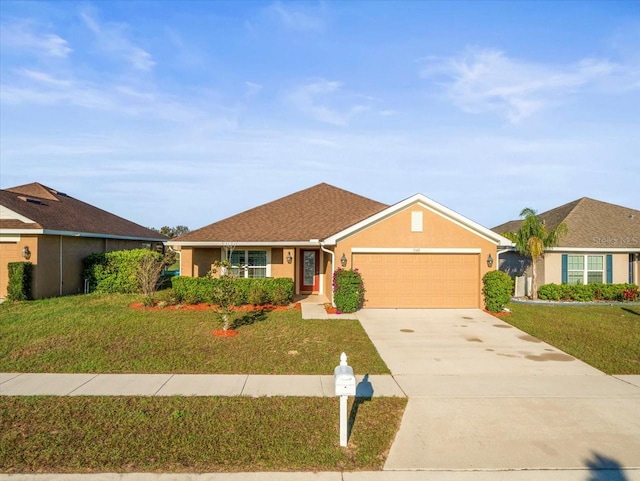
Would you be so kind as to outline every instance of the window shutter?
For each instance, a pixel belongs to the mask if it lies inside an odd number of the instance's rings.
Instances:
[[[568,255],[566,254],[562,254],[562,267],[561,282],[564,284],[568,283]]]
[[[613,276],[612,269],[613,271],[612,255],[607,253],[606,258],[606,283],[610,284],[613,283]]]

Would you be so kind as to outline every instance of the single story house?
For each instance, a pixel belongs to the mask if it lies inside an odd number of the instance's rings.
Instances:
[[[549,230],[564,222],[568,230],[567,235],[560,240],[558,246],[547,249],[542,261],[538,263],[536,275],[539,285],[554,283],[584,284],[591,283],[638,283],[640,279],[640,211],[584,197],[537,215]],[[500,255],[499,268],[514,276],[530,275],[530,261],[513,249]],[[492,228],[493,232],[501,234],[517,231],[523,220],[514,220]]]
[[[146,247],[161,250],[166,237],[156,232],[76,199],[68,195],[38,183],[33,183],[0,190],[0,298],[6,297],[8,280],[8,263],[27,260],[33,264],[32,294],[35,299],[84,292],[83,259],[93,253]]]
[[[181,252],[181,275],[201,277],[211,270],[215,261],[225,257],[230,260],[236,273],[245,277],[288,277],[294,279],[296,294],[315,293],[331,297],[333,272],[340,268],[356,268],[361,272],[366,289],[365,306],[383,308],[482,308],[482,275],[497,268],[497,249],[512,245],[509,240],[420,194],[415,195],[390,206],[321,182],[317,185],[200,228],[166,243]]]

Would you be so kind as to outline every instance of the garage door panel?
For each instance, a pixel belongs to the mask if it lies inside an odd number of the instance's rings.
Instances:
[[[452,308],[479,307],[480,299],[479,254],[359,254],[354,254],[354,265],[362,274],[365,287],[365,307],[410,308]]]

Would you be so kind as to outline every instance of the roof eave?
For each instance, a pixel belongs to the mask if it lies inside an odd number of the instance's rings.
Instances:
[[[320,240],[313,239],[308,241],[236,241],[238,242],[230,241],[167,241],[165,244],[172,247],[176,246],[183,247],[225,247],[229,246],[240,247],[249,247],[253,246],[258,247],[297,247],[320,246]]]

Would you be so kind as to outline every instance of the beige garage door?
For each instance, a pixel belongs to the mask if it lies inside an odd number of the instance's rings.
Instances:
[[[480,267],[478,254],[354,254],[353,265],[361,272],[365,286],[365,307],[391,308],[480,308]]]

